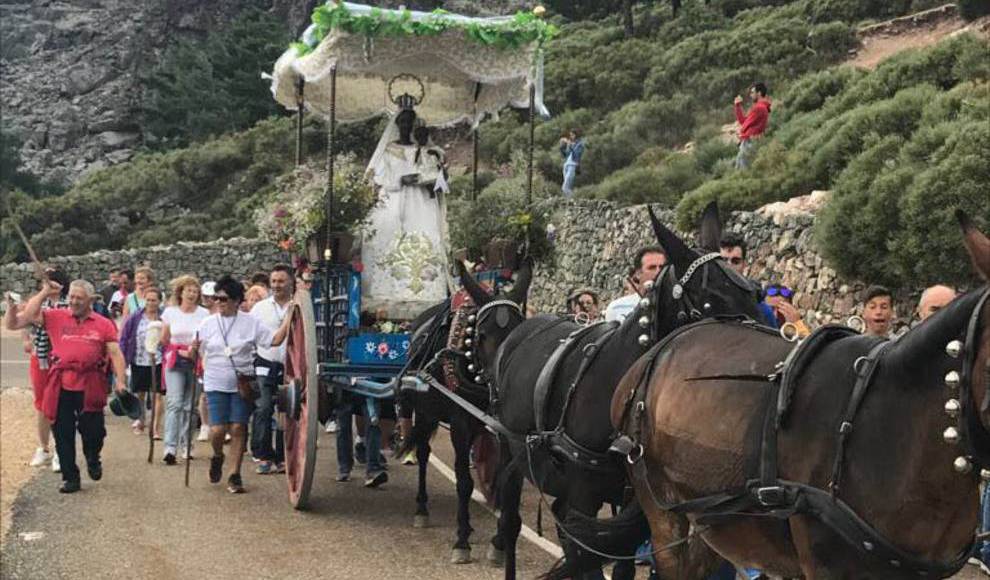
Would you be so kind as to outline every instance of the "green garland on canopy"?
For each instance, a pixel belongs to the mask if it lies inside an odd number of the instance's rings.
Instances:
[[[340,30],[353,34],[359,34],[369,37],[436,36],[452,28],[462,29],[467,38],[479,44],[504,49],[514,49],[535,42],[541,45],[555,36],[558,31],[556,27],[544,21],[535,12],[518,12],[511,20],[495,23],[464,22],[448,18],[449,12],[441,9],[434,10],[429,17],[421,21],[414,21],[409,10],[395,11],[373,8],[367,15],[355,15],[342,4],[326,4],[316,7],[311,19],[315,27],[311,45],[304,41],[292,43],[299,57],[310,53],[332,30]]]

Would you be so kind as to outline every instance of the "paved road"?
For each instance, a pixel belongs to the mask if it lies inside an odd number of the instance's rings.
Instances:
[[[110,420],[103,481],[95,483],[83,477],[83,492],[68,496],[57,494],[57,475],[44,471],[23,489],[14,507],[13,527],[2,557],[3,579],[69,578],[176,579],[189,577],[244,578],[498,578],[502,572],[479,562],[458,566],[447,564],[454,535],[455,499],[452,485],[435,471],[431,472],[432,528],[412,529],[415,468],[392,465],[390,482],[380,490],[368,490],[357,481],[341,484],[331,481],[334,470],[332,436],[321,435],[317,477],[310,511],[297,512],[288,507],[283,477],[246,474],[247,494],[234,496],[207,481],[205,460],[194,461],[191,488],[183,488],[183,468],[146,463],[147,439],[132,435],[125,420],[115,417]],[[494,518],[476,504],[473,508],[475,559],[483,559],[486,543],[494,529]],[[527,542],[521,547],[523,577],[532,578],[552,565],[553,558]],[[27,542],[21,534],[43,532],[42,538]]]

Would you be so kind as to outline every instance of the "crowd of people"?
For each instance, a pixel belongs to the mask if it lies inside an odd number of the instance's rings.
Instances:
[[[243,454],[249,446],[259,474],[284,472],[282,432],[273,426],[275,394],[284,374],[285,338],[288,330],[296,271],[287,265],[278,265],[243,282],[228,275],[202,284],[194,275],[182,275],[169,282],[168,291],[157,285],[155,272],[149,267],[115,269],[99,290],[85,280],[70,281],[59,268],[49,268],[38,293],[24,304],[17,304],[8,293],[4,325],[9,329],[22,331],[25,351],[30,354],[30,377],[35,394],[38,446],[29,464],[38,467],[48,464],[62,476],[61,493],[74,493],[82,487],[75,455],[75,431],[80,432],[88,473],[94,482],[102,477],[101,451],[106,433],[103,412],[111,386],[115,397],[133,397],[136,403],[119,407],[136,409],[130,429],[138,436],[153,428],[151,438],[163,440],[162,463],[172,465],[191,456],[189,442],[193,417],[199,415],[201,426],[198,440],[211,443],[209,481],[219,483],[227,462],[227,489],[234,494],[244,492],[241,470]],[[49,446],[54,435],[55,453]]]

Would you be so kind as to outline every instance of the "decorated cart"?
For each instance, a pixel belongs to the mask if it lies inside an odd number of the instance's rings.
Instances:
[[[306,507],[313,479],[319,421],[327,419],[333,389],[346,389],[364,396],[370,418],[375,419],[380,399],[394,396],[409,353],[408,323],[429,306],[458,291],[450,276],[443,198],[445,192],[441,150],[430,143],[428,128],[470,123],[474,131],[475,195],[477,191],[477,124],[508,106],[528,108],[530,121],[528,196],[532,193],[533,119],[547,114],[542,97],[542,46],[555,30],[540,19],[542,8],[508,17],[472,18],[439,11],[386,10],[347,2],[330,2],[315,9],[312,26],[277,60],[270,80],[274,99],[297,114],[297,166],[302,160],[303,116],[307,111],[325,117],[328,129],[328,151],[319,230],[306,232],[306,244],[299,244],[312,257],[312,288],[298,288],[289,336],[284,384],[278,398],[285,425],[286,468],[290,501],[298,510]],[[339,232],[340,216],[354,199],[353,191],[340,195],[341,180],[335,140],[337,123],[359,121],[388,114],[388,126],[366,171],[378,197],[361,231]],[[487,274],[496,284],[500,274]]]

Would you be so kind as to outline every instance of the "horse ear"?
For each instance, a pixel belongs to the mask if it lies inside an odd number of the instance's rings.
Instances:
[[[700,246],[710,252],[718,252],[721,238],[722,224],[719,215],[717,201],[713,200],[707,205],[702,214],[699,235]]]
[[[978,229],[969,216],[963,210],[956,210],[956,217],[959,222],[962,229],[964,239],[964,243],[975,268],[984,280],[990,281],[990,239]]]
[[[658,242],[666,252],[670,261],[678,271],[685,271],[688,266],[698,257],[698,254],[692,250],[673,232],[661,223],[655,214],[650,205],[647,205],[647,209],[654,232]]]
[[[522,304],[526,300],[532,279],[533,267],[533,260],[529,257],[525,257],[519,270],[516,282],[508,295],[508,299],[518,304]]]
[[[491,296],[488,293],[477,281],[468,270],[464,263],[457,259],[456,263],[458,274],[465,289],[478,306],[482,306],[492,300]]]

